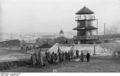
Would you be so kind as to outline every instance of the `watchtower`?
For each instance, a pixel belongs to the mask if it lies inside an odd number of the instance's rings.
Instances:
[[[75,20],[77,23],[77,27],[76,27],[72,30],[76,30],[77,32],[77,36],[73,36],[75,37],[73,38],[75,43],[78,43],[79,42],[83,44],[92,43],[96,40],[97,40],[97,36],[93,34],[95,33],[92,32],[95,32],[98,28],[94,26],[93,27],[93,23],[96,19],[94,15],[94,12],[87,8],[88,7],[84,7],[81,9],[76,13],[77,17],[76,16]]]

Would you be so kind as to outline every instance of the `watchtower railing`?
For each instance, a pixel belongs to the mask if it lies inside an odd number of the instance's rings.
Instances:
[[[95,20],[95,16],[78,16],[74,18],[76,19],[74,20]]]

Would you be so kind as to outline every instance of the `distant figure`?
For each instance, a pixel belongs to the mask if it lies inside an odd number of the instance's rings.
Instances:
[[[53,52],[52,51],[51,58],[51,62],[53,65],[54,61],[55,55],[54,57],[55,53]]]
[[[52,55],[52,62],[53,64],[57,64],[58,62],[58,55],[57,54],[53,52]]]
[[[48,52],[45,52],[45,56],[43,58],[45,65],[48,65],[49,63],[47,58]]]
[[[25,47],[26,52],[26,54],[28,50],[28,46]]]
[[[51,61],[52,59],[51,54],[48,52],[46,52],[46,61],[47,59],[48,63],[53,63]]]
[[[91,61],[90,60],[90,53],[88,51],[86,55],[87,62]]]
[[[66,44],[69,42],[66,40],[65,43]]]
[[[71,58],[71,53],[69,51],[68,53],[68,58],[69,62]]]
[[[31,60],[33,68],[35,65],[36,67],[37,62],[36,58],[36,54],[35,53],[31,55]]]
[[[44,57],[41,51],[39,51],[39,60],[40,58],[39,62],[40,60],[40,65],[43,66],[45,65],[44,60],[43,61]]]
[[[79,52],[80,51],[76,50],[76,55],[77,59],[79,56]]]
[[[62,60],[65,61],[65,54],[66,53],[62,52]]]
[[[65,60],[67,60],[68,56],[67,52],[65,52]]]
[[[55,53],[55,63],[58,64],[59,60],[58,54]]]
[[[69,52],[71,53],[71,59],[73,59],[74,55],[73,51]]]
[[[84,54],[82,50],[81,52],[80,59],[83,63],[84,59]]]

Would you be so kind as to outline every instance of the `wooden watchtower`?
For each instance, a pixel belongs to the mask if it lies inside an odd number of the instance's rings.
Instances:
[[[93,32],[96,32],[98,28],[94,26],[93,27],[93,23],[96,19],[94,15],[94,12],[87,8],[88,7],[84,7],[75,14],[77,15],[76,19],[75,19],[77,23],[77,27],[76,27],[72,30],[77,30],[77,36],[73,36],[75,37],[73,38],[75,43],[76,43],[80,42],[81,44],[94,43],[95,41],[96,39],[97,41],[97,36],[93,34],[95,33]]]

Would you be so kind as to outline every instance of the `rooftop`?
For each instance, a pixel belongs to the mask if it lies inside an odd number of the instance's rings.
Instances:
[[[84,6],[83,8],[79,10],[76,14],[78,15],[83,14],[94,14],[94,12],[89,9],[88,8]]]

